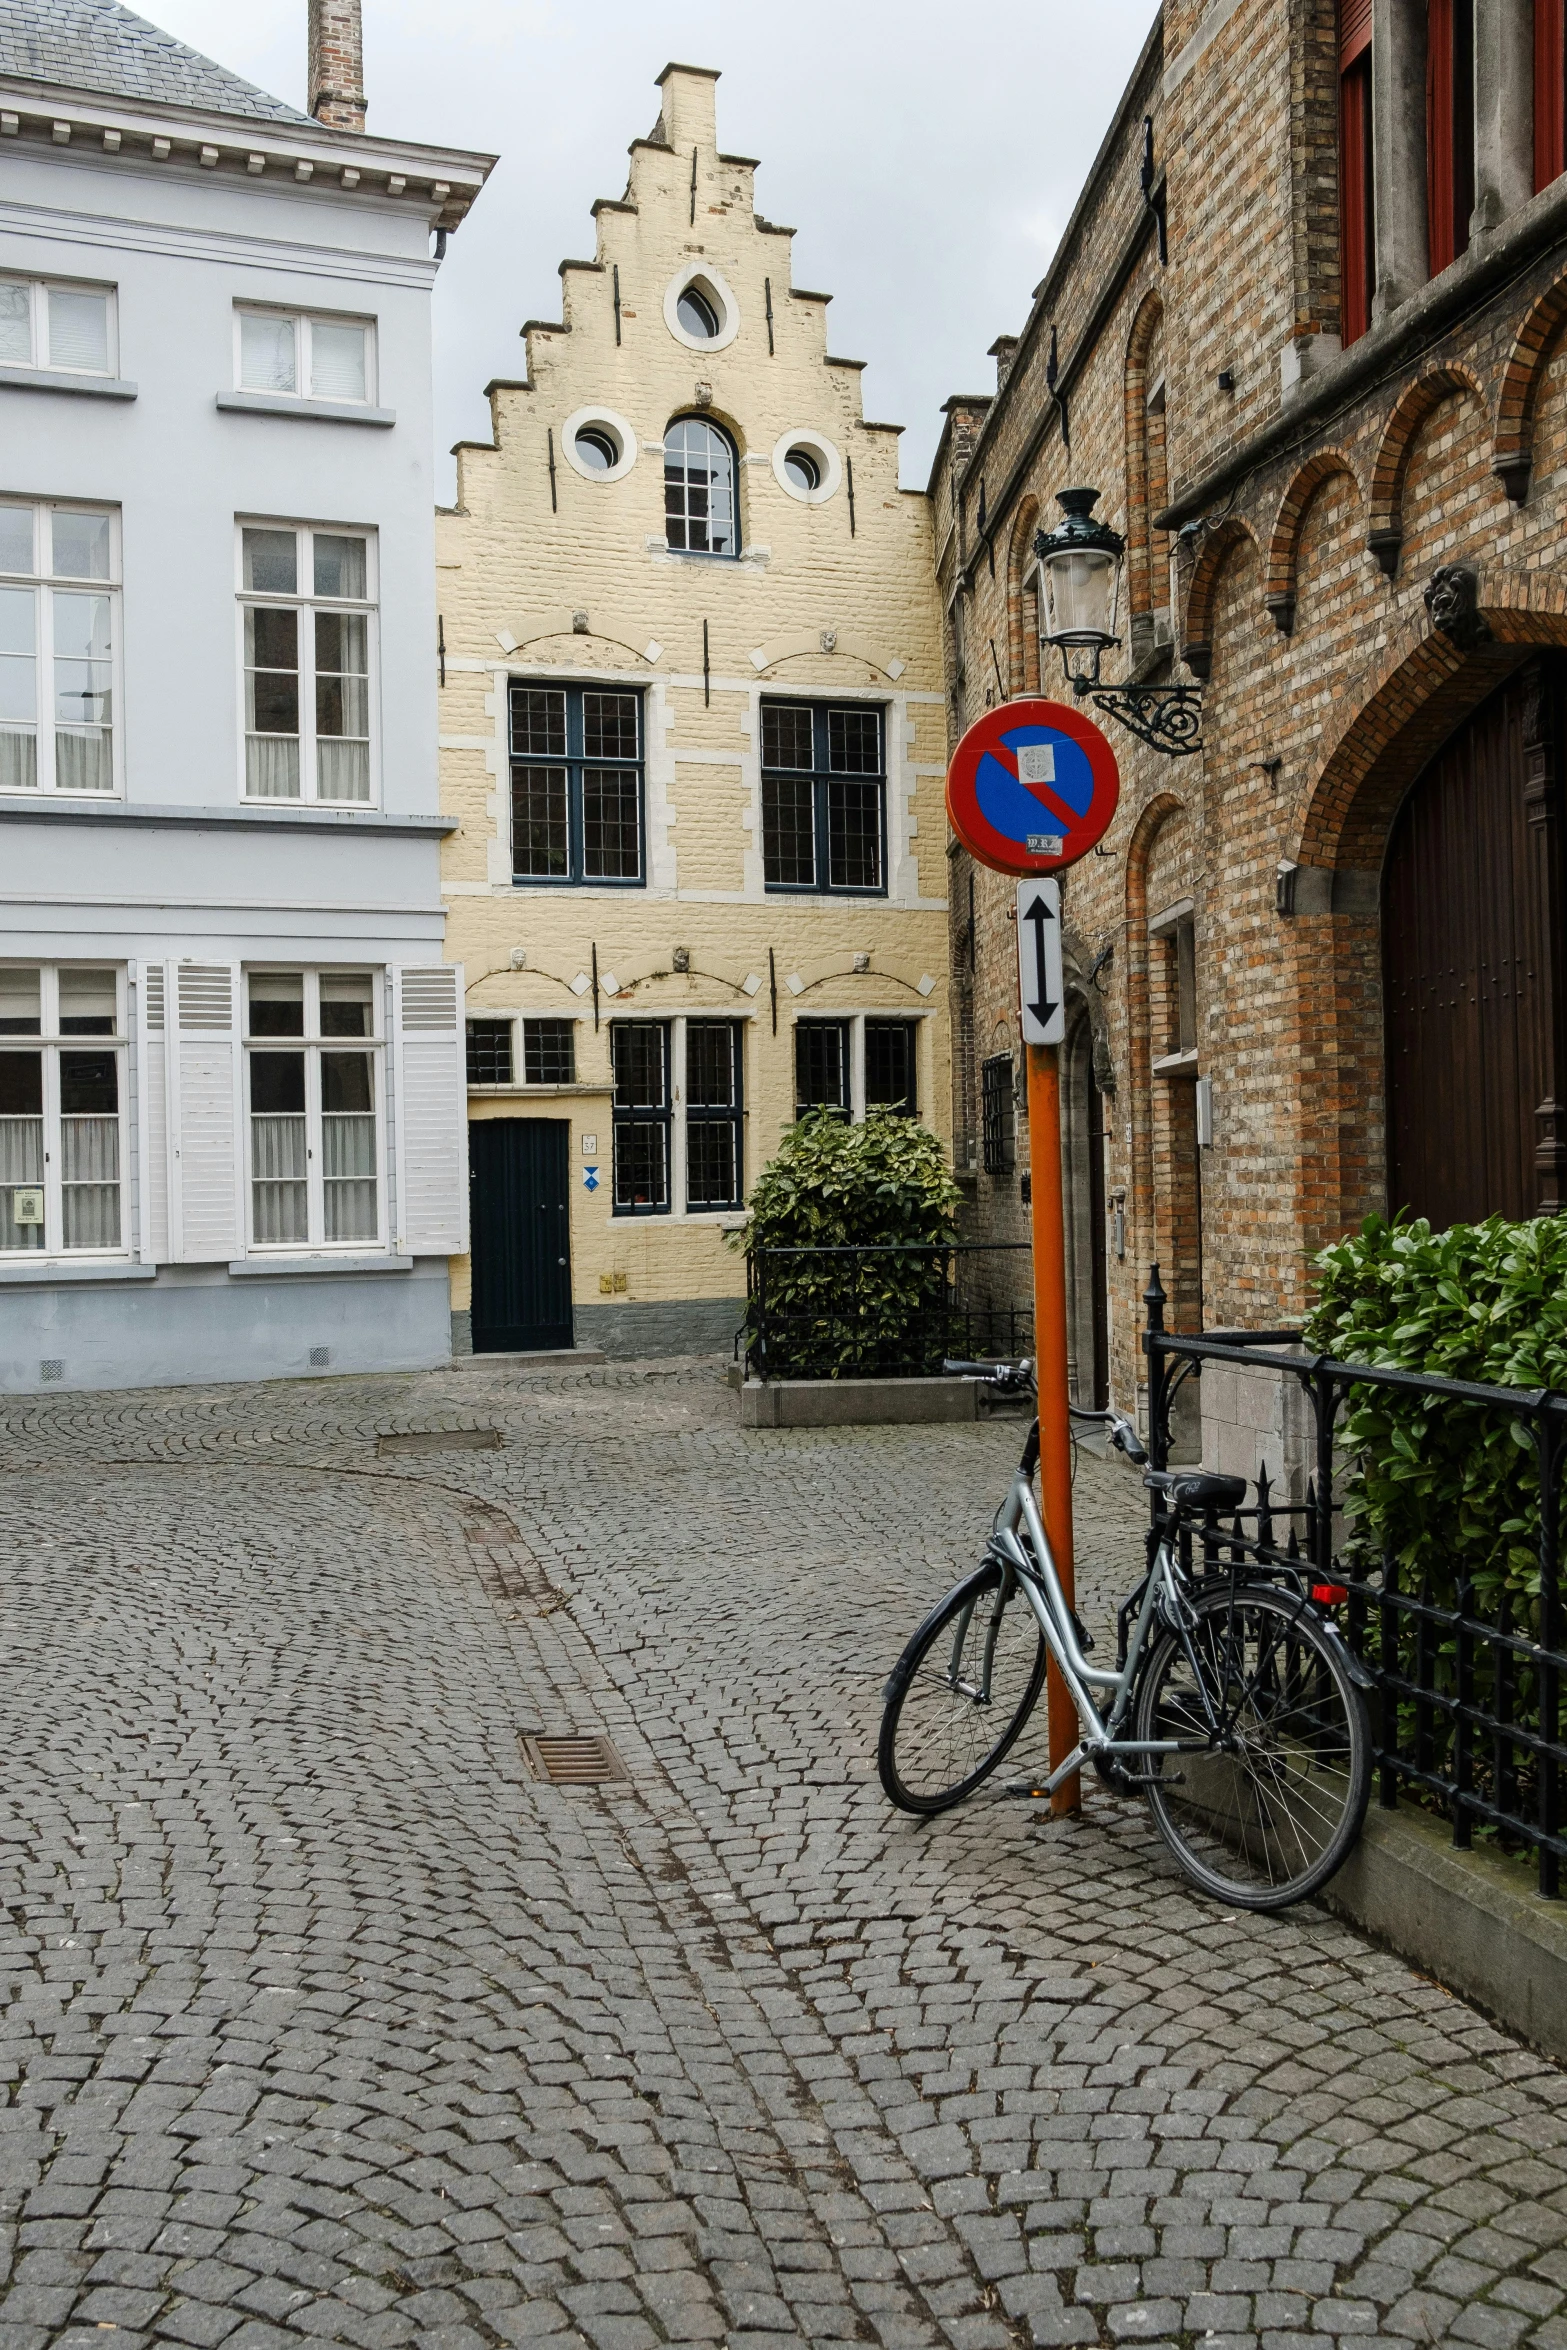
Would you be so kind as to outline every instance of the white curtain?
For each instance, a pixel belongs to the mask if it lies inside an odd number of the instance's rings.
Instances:
[[[299,764],[299,742],[295,737],[263,736],[251,734],[246,739],[247,793],[253,797],[277,799],[298,799],[300,795]]]
[[[41,1249],[45,1243],[42,1224],[19,1225],[16,1221],[14,1187],[43,1185],[43,1125],[40,1117],[0,1117],[0,1250]]]
[[[118,1248],[120,1242],[119,1127],[116,1117],[66,1116],[61,1118],[61,1161],[63,1200],[64,1246],[68,1249]]]
[[[376,1121],[373,1114],[336,1114],[323,1117],[323,1173],[325,1236],[328,1241],[374,1239],[378,1228],[375,1179]]]
[[[251,1117],[254,1239],[258,1243],[305,1242],[308,1238],[306,1119],[293,1113]]]

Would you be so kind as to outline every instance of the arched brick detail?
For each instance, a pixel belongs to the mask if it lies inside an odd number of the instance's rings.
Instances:
[[[1155,605],[1154,572],[1156,541],[1162,546],[1165,534],[1153,532],[1151,516],[1166,500],[1154,495],[1150,481],[1148,394],[1148,362],[1164,318],[1164,305],[1157,291],[1149,290],[1137,308],[1129,334],[1124,379],[1127,510],[1127,590],[1129,617],[1149,613]]]
[[[1536,414],[1546,369],[1567,318],[1567,276],[1566,272],[1537,298],[1521,325],[1500,382],[1493,441],[1493,469],[1514,502],[1521,504],[1527,492],[1532,465]]]
[[[1219,524],[1206,539],[1194,567],[1187,592],[1182,657],[1195,676],[1206,679],[1211,668],[1214,593],[1223,569],[1237,548],[1247,542],[1257,551],[1256,537],[1246,521],[1234,516]]]
[[[1034,536],[1039,524],[1040,509],[1038,500],[1030,494],[1021,501],[1009,537],[1006,564],[1007,688],[1012,696],[1040,689],[1038,632],[1027,627],[1025,580],[1032,561]]]
[[[1371,871],[1379,867],[1386,832],[1404,790],[1450,732],[1532,646],[1567,645],[1567,578],[1555,571],[1524,571],[1499,563],[1476,565],[1478,617],[1490,640],[1465,654],[1433,629],[1420,606],[1389,637],[1376,663],[1368,691],[1331,741],[1304,814],[1297,857],[1301,864]]]
[[[1125,1008],[1130,1098],[1125,1110],[1132,1127],[1130,1221],[1133,1262],[1146,1263],[1156,1254],[1152,1056],[1149,1039],[1150,993],[1147,887],[1148,864],[1154,841],[1165,822],[1186,809],[1186,802],[1168,791],[1155,793],[1138,815],[1127,845],[1125,868]]]
[[[1303,816],[1298,864],[1363,877],[1355,889],[1339,880],[1313,893],[1325,910],[1297,915],[1286,925],[1294,961],[1300,1091],[1301,1229],[1305,1258],[1387,1204],[1380,925],[1375,888],[1392,824],[1407,790],[1457,725],[1538,645],[1567,645],[1567,581],[1543,572],[1523,573],[1500,564],[1476,567],[1483,640],[1465,651],[1434,631],[1418,608],[1386,641],[1366,694],[1331,744]]]
[[[1299,546],[1306,515],[1322,483],[1340,473],[1351,480],[1359,497],[1359,480],[1347,455],[1338,448],[1324,448],[1307,460],[1285,491],[1274,526],[1269,549],[1264,595],[1265,605],[1282,634],[1293,632],[1297,599],[1297,573]]]
[[[1368,546],[1389,578],[1394,575],[1404,534],[1402,511],[1403,492],[1413,441],[1425,418],[1444,400],[1467,391],[1474,396],[1484,410],[1483,389],[1469,368],[1451,363],[1428,372],[1407,387],[1391,411],[1378,448],[1371,477]]]

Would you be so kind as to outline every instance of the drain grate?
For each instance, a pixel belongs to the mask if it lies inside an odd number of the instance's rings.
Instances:
[[[377,1439],[377,1456],[429,1454],[440,1451],[498,1449],[502,1443],[501,1431],[496,1427],[423,1430],[384,1435]]]
[[[520,1742],[525,1761],[536,1779],[554,1784],[568,1786],[627,1780],[630,1776],[610,1739],[600,1734],[521,1734]]]

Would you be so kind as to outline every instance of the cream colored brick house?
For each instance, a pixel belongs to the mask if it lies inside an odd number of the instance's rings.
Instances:
[[[460,447],[457,506],[437,519],[443,807],[461,823],[445,849],[449,953],[467,972],[474,1257],[454,1266],[455,1343],[504,1351],[578,1342],[636,1354],[727,1344],[738,1322],[744,1263],[723,1243],[758,1172],[803,1103],[898,1104],[949,1130],[943,687],[928,500],[897,485],[897,429],[863,420],[858,363],[827,354],[825,297],[791,287],[789,234],[753,212],[753,163],[717,152],[713,72],[669,66],[653,134],[633,143],[625,198],[595,204],[596,258],[562,263],[563,321],[526,325],[527,381],[490,385],[494,442]]]

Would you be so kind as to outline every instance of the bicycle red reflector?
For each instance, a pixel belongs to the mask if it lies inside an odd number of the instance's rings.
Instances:
[[[1333,1605],[1347,1600],[1349,1593],[1348,1586],[1335,1583],[1319,1583],[1312,1586],[1311,1595],[1313,1600],[1320,1605]]]

